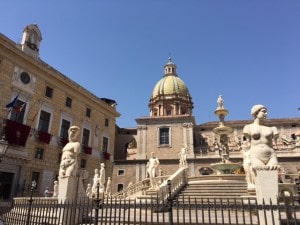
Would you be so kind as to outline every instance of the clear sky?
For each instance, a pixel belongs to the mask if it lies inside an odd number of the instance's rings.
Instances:
[[[53,0],[49,1],[33,0],[2,0],[1,4],[0,23],[0,32],[16,42],[20,42],[25,25],[36,23],[41,30],[43,38],[40,49],[40,57],[47,63],[98,96],[114,99],[118,102],[117,110],[122,114],[116,123],[121,127],[136,127],[135,118],[149,115],[148,103],[155,84],[163,77],[163,68],[170,54],[177,67],[177,73],[187,86],[193,98],[194,106],[193,114],[197,124],[217,120],[214,111],[217,106],[216,100],[220,94],[224,96],[224,105],[231,112],[225,120],[251,119],[250,110],[254,104],[265,104],[269,111],[269,118],[300,117],[300,93],[300,0],[294,0],[225,0],[72,0]]]

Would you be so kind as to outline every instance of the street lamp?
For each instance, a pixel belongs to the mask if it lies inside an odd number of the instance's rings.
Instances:
[[[4,118],[2,125],[2,136],[0,140],[0,162],[2,162],[2,159],[6,154],[8,147],[8,143],[5,136],[5,129],[6,123],[4,122],[6,122]]]
[[[34,179],[31,184],[30,193],[30,199],[28,200],[29,204],[28,210],[27,214],[26,225],[29,225],[30,223],[30,218],[32,206],[33,198],[33,192],[37,184],[37,183]]]

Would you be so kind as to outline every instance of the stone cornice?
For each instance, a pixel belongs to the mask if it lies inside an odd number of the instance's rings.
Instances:
[[[195,124],[195,121],[193,116],[183,115],[179,115],[181,116],[162,116],[144,117],[135,119],[138,124],[143,125],[141,124],[149,125],[162,124],[162,123],[166,124],[181,123],[190,123]]]

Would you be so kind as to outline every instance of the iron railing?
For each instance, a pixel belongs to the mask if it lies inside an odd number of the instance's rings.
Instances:
[[[169,198],[166,202],[160,203],[154,199],[146,201],[140,199],[132,200],[120,199],[114,200],[110,199],[106,199],[98,204],[96,200],[85,201],[74,203],[59,203],[55,201],[48,202],[43,199],[34,199],[31,208],[31,213],[29,210],[29,204],[27,200],[14,202],[13,206],[8,205],[10,210],[3,210],[3,204],[1,205],[2,219],[5,225],[25,225],[30,224],[49,225],[66,224],[64,225],[85,224],[97,225],[108,224],[206,224],[262,224],[261,220],[267,220],[267,213],[271,215],[271,221],[279,220],[281,224],[288,224],[295,225],[300,224],[300,205],[294,202],[289,205],[268,203],[270,204],[257,204],[256,200],[246,199],[242,200],[238,199],[194,199],[188,198],[183,203]],[[259,215],[264,215],[262,219]],[[277,219],[275,215],[278,215]],[[270,223],[264,223],[269,225]]]
[[[212,225],[219,224],[226,225],[233,224],[260,225],[264,224],[271,225],[275,224],[288,225],[295,225],[300,224],[300,208],[299,199],[291,199],[291,201],[287,201],[280,199],[275,203],[270,201],[258,204],[255,198],[190,198],[192,197],[182,198],[179,202],[171,193],[171,188],[169,184],[168,198],[162,201],[160,196],[148,199],[141,198],[131,199],[114,199],[110,198],[100,199],[99,195],[94,199],[83,199],[75,203],[71,202],[60,203],[54,198],[33,198],[31,203],[29,198],[15,198],[13,202],[1,202],[0,207],[0,213],[2,221],[7,225],[73,225],[77,224],[94,225],[115,224],[122,225],[149,224],[153,225],[162,224],[179,224]]]

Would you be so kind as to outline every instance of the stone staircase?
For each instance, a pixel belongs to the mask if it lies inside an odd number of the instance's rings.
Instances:
[[[208,201],[212,202],[216,201],[217,202],[232,202],[241,199],[241,196],[245,196],[249,195],[247,191],[247,184],[245,180],[241,179],[234,180],[232,179],[226,179],[226,176],[222,179],[218,179],[218,177],[214,177],[217,179],[202,180],[198,180],[188,181],[188,183],[175,198],[179,203],[190,203],[188,202],[194,203],[208,202]]]

